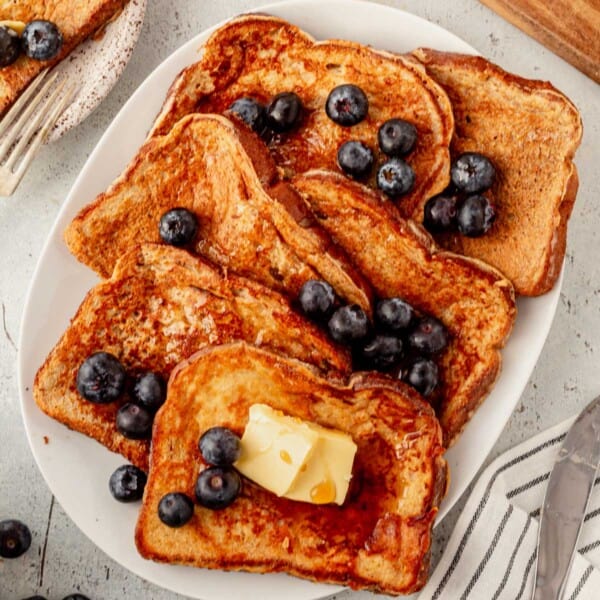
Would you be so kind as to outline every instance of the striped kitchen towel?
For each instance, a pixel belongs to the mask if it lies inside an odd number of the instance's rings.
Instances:
[[[501,455],[482,474],[464,508],[442,557],[428,583],[419,596],[419,600],[531,600],[539,515],[550,473],[567,432],[575,418],[571,418]],[[564,597],[566,600],[600,600],[600,485],[597,477]]]

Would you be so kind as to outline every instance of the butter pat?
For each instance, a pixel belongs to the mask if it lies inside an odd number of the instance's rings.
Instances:
[[[276,494],[290,499],[318,504],[336,503],[340,505],[344,502],[352,475],[352,466],[357,447],[350,436],[342,432],[325,428],[318,425],[285,415],[264,404],[255,404],[250,407],[248,424],[241,441],[241,456],[234,466],[246,477]]]
[[[284,496],[288,498],[318,504],[324,504],[333,502],[340,505],[344,502],[351,479],[353,462],[357,447],[350,436],[342,432],[324,428],[317,425],[310,424],[311,429],[318,431],[319,439],[306,465],[306,469],[301,472],[290,489]]]
[[[313,450],[318,440],[318,434],[301,421],[285,415],[266,405],[256,404],[250,407],[249,420],[241,441],[241,454],[239,459],[234,465],[240,473],[279,496],[284,495],[292,486]]]

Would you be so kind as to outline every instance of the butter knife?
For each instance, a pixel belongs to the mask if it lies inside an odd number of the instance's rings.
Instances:
[[[537,560],[534,584],[533,600],[561,600],[569,573],[586,510],[600,461],[600,395],[582,411],[568,431],[549,479],[541,514],[538,542]]]

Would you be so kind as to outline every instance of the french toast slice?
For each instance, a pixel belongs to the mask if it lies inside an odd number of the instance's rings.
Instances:
[[[204,45],[200,60],[183,71],[174,82],[152,131],[153,135],[165,135],[183,115],[195,112],[221,113],[240,97],[252,97],[266,104],[277,93],[292,91],[299,95],[304,107],[304,115],[299,127],[271,138],[269,148],[276,162],[287,177],[314,168],[338,169],[337,152],[340,145],[347,140],[360,140],[369,146],[381,162],[386,159],[378,150],[377,130],[389,118],[403,118],[413,123],[419,132],[416,147],[407,160],[417,174],[414,189],[403,198],[403,202],[416,202],[443,190],[449,181],[449,146],[453,129],[452,109],[445,93],[426,73],[421,64],[413,58],[376,50],[353,42],[336,40],[317,41],[297,27],[277,17],[251,14],[233,19],[217,30]],[[363,121],[351,127],[343,127],[333,122],[325,113],[326,98],[335,86],[348,83],[356,84],[365,92],[369,103],[368,114]],[[375,185],[374,175],[368,182]]]
[[[444,431],[444,441],[449,446],[455,441],[474,412],[492,387],[501,368],[501,350],[517,317],[513,286],[500,272],[482,262],[438,249],[429,235],[413,221],[402,219],[392,202],[381,202],[380,198],[364,187],[340,175],[325,171],[311,171],[294,178],[293,184],[302,195],[321,224],[346,251],[371,284],[380,298],[401,297],[423,313],[435,316],[443,322],[450,335],[450,343],[438,360],[441,373],[441,384],[431,397]]]
[[[57,25],[63,37],[63,47],[54,59],[46,61],[34,60],[24,55],[18,58],[16,62],[9,66],[0,68],[0,115],[14,102],[22,90],[44,69],[57,63],[67,56],[73,49],[98,30],[123,9],[128,0],[54,0],[50,2],[42,0],[27,0],[16,2],[12,0],[0,0],[0,21],[5,20],[28,22],[35,19],[50,20]]]
[[[168,134],[147,141],[120,177],[90,205],[82,209],[65,231],[66,244],[76,257],[104,277],[109,276],[118,258],[129,248],[143,242],[159,242],[159,220],[168,209],[183,207],[192,211],[199,221],[198,234],[190,249],[227,270],[255,280],[296,299],[303,284],[310,279],[323,279],[329,282],[341,297],[370,311],[370,292],[362,277],[319,226],[296,210],[307,211],[290,186],[276,180],[276,171],[265,147],[248,128],[237,126],[224,117],[215,115],[189,115],[177,123]]]
[[[567,97],[547,82],[525,79],[509,73],[481,57],[435,51],[428,49],[418,49],[413,53],[426,67],[428,72],[445,90],[451,100],[455,121],[455,132],[450,146],[453,157],[465,152],[480,152],[490,158],[496,167],[498,175],[489,195],[496,207],[497,218],[489,232],[478,238],[444,234],[436,238],[445,248],[486,261],[501,270],[513,283],[518,294],[529,296],[541,295],[552,288],[560,272],[565,252],[568,221],[579,185],[573,158],[582,136],[582,123],[577,109]],[[424,201],[407,212],[402,202],[398,204],[402,212],[422,222]]]
[[[394,594],[409,593],[420,589],[427,578],[432,525],[447,485],[447,465],[443,458],[442,433],[431,408],[408,386],[376,373],[355,373],[344,386],[319,376],[311,366],[239,343],[205,349],[175,368],[169,382],[167,400],[159,412],[154,425],[150,472],[136,529],[136,544],[141,555],[149,559],[218,569],[251,571],[260,573],[282,571],[308,579]],[[352,479],[344,505],[318,505],[281,498],[244,478],[240,496],[227,508],[213,511],[196,505],[191,521],[176,530],[165,525],[158,518],[157,505],[165,494],[176,491],[194,497],[194,485],[199,471],[205,468],[197,448],[200,435],[213,426],[226,426],[241,435],[248,420],[249,406],[262,402],[286,414],[350,434],[358,447],[354,462]]]
[[[76,375],[80,365],[92,352],[103,351],[115,354],[131,376],[148,370],[157,372],[166,379],[175,365],[206,345],[244,340],[305,361],[324,371],[349,373],[350,359],[346,352],[335,346],[322,331],[294,311],[282,296],[255,282],[232,275],[223,275],[204,261],[183,250],[161,245],[148,244],[127,252],[117,263],[112,277],[89,292],[63,335],[37,373],[34,386],[34,400],[44,412],[73,429],[94,438],[111,450],[118,452],[140,468],[147,469],[149,441],[127,439],[116,430],[115,419],[117,411],[127,400],[127,393],[121,400],[108,404],[95,404],[82,398],[76,390]]]

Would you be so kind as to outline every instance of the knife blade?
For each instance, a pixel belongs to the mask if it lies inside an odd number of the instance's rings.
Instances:
[[[541,513],[538,541],[538,548],[534,587],[533,600],[558,600],[562,598],[588,503],[600,461],[600,395],[582,411],[568,431],[550,476]]]

